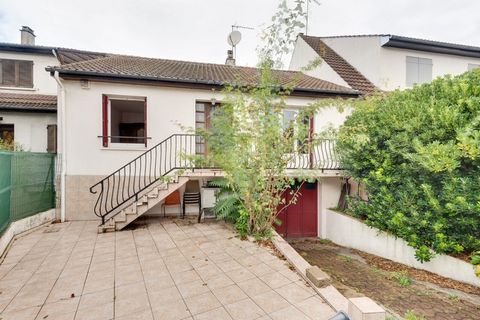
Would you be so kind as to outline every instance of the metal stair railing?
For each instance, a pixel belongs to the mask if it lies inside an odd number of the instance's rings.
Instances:
[[[107,219],[112,217],[119,213],[115,211],[133,199],[137,201],[142,193],[173,171],[183,169],[195,169],[195,164],[187,156],[195,155],[196,143],[200,136],[193,134],[173,134],[90,187],[90,192],[98,195],[94,207],[94,214],[102,219],[102,226]],[[330,139],[323,139],[309,152],[305,153],[297,152],[285,169],[340,170],[335,145],[335,141]]]
[[[112,173],[89,188],[92,194],[98,194],[94,207],[94,214],[102,219],[102,224],[105,224],[106,218],[115,216],[110,214],[133,199],[138,200],[140,194],[174,170],[195,168],[193,162],[183,155],[195,155],[195,143],[196,135],[192,134],[173,134]]]

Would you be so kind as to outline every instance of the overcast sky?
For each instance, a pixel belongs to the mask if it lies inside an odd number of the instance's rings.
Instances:
[[[59,46],[105,52],[129,54],[153,57],[219,63],[224,63],[228,46],[226,39],[233,23],[254,28],[256,30],[241,30],[243,38],[237,48],[237,64],[254,66],[257,60],[255,50],[259,40],[258,35],[274,13],[279,0],[138,0],[134,1],[110,0],[0,0],[0,42],[18,43],[20,39],[19,26],[27,25],[34,29],[37,36],[36,43],[42,45]],[[319,0],[321,5],[311,5],[309,35],[333,35],[387,33],[480,46],[480,1],[474,0]]]

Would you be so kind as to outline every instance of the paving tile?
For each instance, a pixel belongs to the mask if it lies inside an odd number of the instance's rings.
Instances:
[[[241,282],[237,283],[237,284],[245,293],[251,297],[252,296],[257,295],[261,293],[266,292],[271,290],[271,288],[259,279],[258,278],[254,278]]]
[[[115,316],[115,320],[153,320],[152,310],[148,309],[145,309],[145,310],[138,312],[119,317]]]
[[[250,299],[245,299],[231,304],[226,305],[225,308],[234,320],[251,320],[259,318],[266,313],[259,307]]]
[[[146,293],[138,294],[132,295],[127,298],[115,299],[115,316],[119,317],[138,312],[140,312],[147,309],[151,309],[148,297]]]
[[[204,313],[196,315],[194,318],[196,320],[230,320],[232,319],[226,310],[222,307],[216,309],[208,311]]]
[[[275,289],[286,285],[292,282],[292,281],[287,278],[280,273],[278,272],[274,272],[276,273],[266,274],[260,277],[259,278],[269,286],[273,289]]]
[[[248,298],[248,296],[235,284],[232,285],[215,289],[212,292],[223,305],[230,304]]]
[[[239,282],[251,279],[256,277],[255,274],[254,274],[247,269],[243,267],[240,268],[226,272],[225,272],[227,276],[235,282]]]
[[[173,272],[172,277],[176,285],[177,284],[178,285],[184,283],[201,280],[198,274],[195,270],[189,270],[184,272],[174,273]]]
[[[319,297],[317,296],[313,296],[303,301],[294,305],[312,319],[319,320],[326,320],[332,317],[336,312]]]
[[[206,283],[201,280],[197,280],[195,281],[186,283],[178,284],[177,287],[181,294],[183,298],[186,298],[202,294],[210,291],[210,290]]]
[[[114,298],[114,290],[115,289],[112,288],[101,291],[98,291],[93,293],[87,294],[82,295],[80,298],[80,302],[78,306],[79,310],[88,308],[92,308],[98,306],[104,305],[110,303],[108,302],[113,302]]]
[[[277,311],[270,314],[268,315],[274,320],[293,320],[291,319],[300,320],[312,320],[309,318],[303,313],[299,310],[293,306],[289,306],[289,307]]]
[[[163,288],[153,292],[148,292],[148,295],[152,304],[161,303],[168,303],[168,302],[182,299],[182,297],[179,291],[176,286],[172,286],[172,287]]]
[[[227,286],[234,284],[234,282],[228,277],[224,274],[222,273],[220,273],[216,276],[210,277],[209,279],[205,281],[210,289],[212,290],[218,288],[224,287]]]
[[[217,298],[210,292],[208,292],[203,294],[191,297],[185,299],[185,303],[187,304],[188,308],[192,315],[196,315],[220,307],[221,305]]]
[[[38,319],[50,319],[59,314],[68,314],[75,313],[80,299],[79,297],[75,297],[77,298],[66,299],[51,303],[44,304],[41,309],[38,315]]]
[[[107,302],[109,303],[104,303],[93,306],[86,307],[81,309],[79,308],[76,313],[75,320],[106,320],[113,319],[114,311],[114,302]]]
[[[1,319],[4,320],[20,320],[18,319],[27,320],[34,320],[40,309],[40,305],[35,307],[26,308],[19,310],[15,310],[4,312],[1,315]]]
[[[179,300],[174,300],[166,303],[159,301],[156,303],[152,303],[152,307],[154,318],[156,320],[176,320],[190,318],[191,314],[188,309],[187,306],[182,299],[177,299]]]
[[[277,289],[275,289],[280,295],[288,301],[293,304],[303,301],[312,296],[312,293],[308,291],[306,287],[302,287],[300,286],[296,283],[292,283]]]
[[[268,314],[273,312],[290,306],[290,303],[281,296],[275,291],[272,290],[267,292],[251,297],[252,300]]]

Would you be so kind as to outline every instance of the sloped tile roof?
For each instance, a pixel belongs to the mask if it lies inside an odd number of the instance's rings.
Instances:
[[[54,95],[28,94],[9,93],[0,93],[0,109],[5,110],[19,110],[40,111],[53,112],[57,110],[57,97]]]
[[[371,82],[353,66],[331,48],[319,37],[307,36],[300,33],[300,37],[319,54],[322,59],[352,88],[359,91],[364,94],[370,94],[378,90],[372,82]]]
[[[106,57],[47,68],[51,71],[57,71],[61,74],[92,76],[99,76],[115,78],[161,81],[192,84],[221,85],[227,84],[253,86],[260,82],[260,71],[256,68],[184,61],[161,59],[120,55],[111,55]],[[358,95],[357,91],[323,80],[308,76],[300,72],[277,70],[273,70],[272,75],[279,85],[288,86],[293,86],[294,90],[353,95]]]
[[[111,54],[97,52],[93,52],[89,51],[73,49],[63,48],[57,48],[56,51],[59,61],[61,65],[79,62],[88,60],[100,58],[109,56]]]

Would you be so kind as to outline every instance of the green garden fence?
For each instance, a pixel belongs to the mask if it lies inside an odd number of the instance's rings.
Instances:
[[[55,207],[55,190],[54,186],[55,166],[55,154],[22,152],[8,152],[0,151],[0,235],[8,227],[10,223]]]

